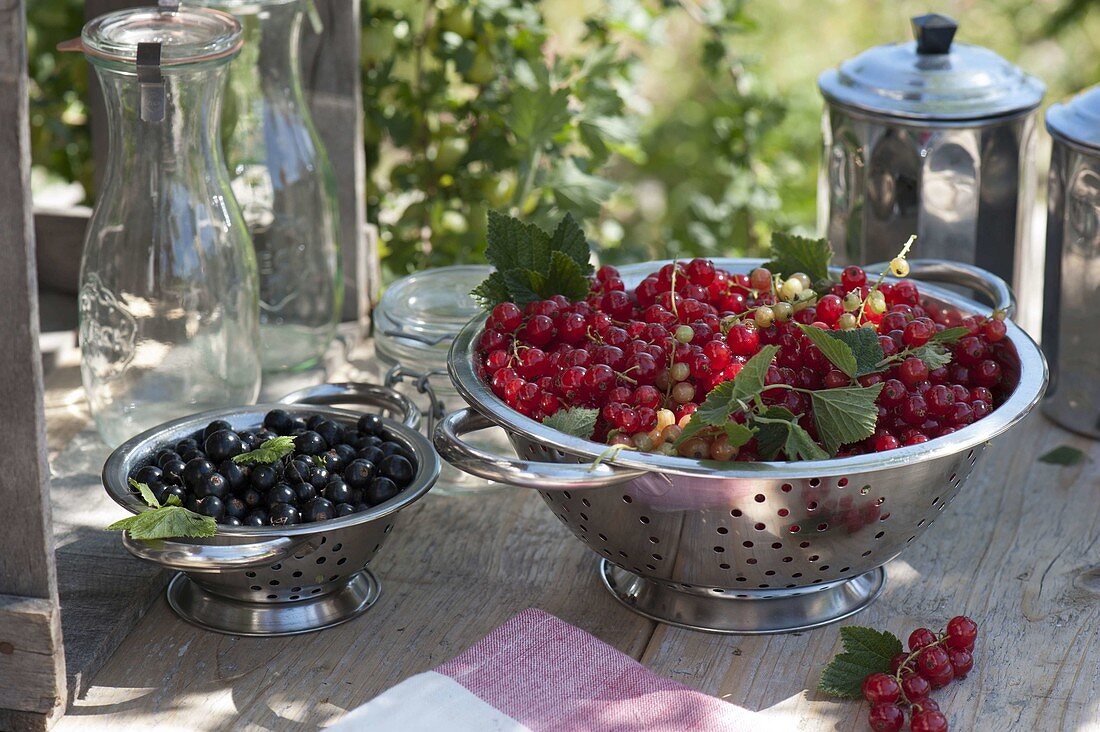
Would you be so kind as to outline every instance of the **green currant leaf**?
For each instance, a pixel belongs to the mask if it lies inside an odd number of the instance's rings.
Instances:
[[[829,281],[828,266],[832,258],[832,250],[826,239],[810,239],[777,231],[771,237],[771,260],[764,264],[772,273],[788,276],[797,272],[805,273],[816,283]]]
[[[952,359],[951,353],[941,345],[934,343],[929,343],[909,351],[908,356],[914,357],[918,358],[926,364],[929,370],[933,370],[948,365]]]
[[[827,330],[802,324],[797,324],[800,329],[814,344],[833,365],[850,377],[854,377],[858,370],[857,360],[852,348],[844,341],[831,335],[835,331]]]
[[[763,391],[768,368],[779,349],[777,345],[767,345],[744,364],[740,372],[731,380],[724,381],[712,389],[694,413],[677,441],[677,445],[709,426],[719,427],[724,426],[734,412],[741,409],[741,402],[748,403]]]
[[[544,289],[545,281],[544,275],[529,269],[515,268],[503,271],[503,278],[509,291],[509,300],[520,306],[542,299],[540,292]]]
[[[534,225],[495,211],[490,211],[488,221],[486,259],[499,271],[522,269],[543,273],[549,265],[550,253],[550,235]]]
[[[470,293],[485,309],[490,310],[498,304],[509,300],[509,294],[507,285],[500,271],[491,272],[489,277]]]
[[[879,343],[877,333],[870,327],[862,327],[849,330],[828,331],[828,336],[846,344],[854,354],[857,365],[854,376],[857,377],[884,370],[884,366],[880,365],[885,356]]]
[[[775,459],[782,450],[788,460],[815,460],[826,459],[830,456],[815,443],[808,433],[797,423],[798,417],[784,407],[770,407],[763,414],[755,417],[760,424],[756,436],[761,455],[770,460]]]
[[[236,456],[231,459],[238,464],[252,464],[259,463],[268,464],[273,463],[292,453],[294,449],[294,438],[290,436],[280,436],[267,440],[256,449]]]
[[[583,276],[590,273],[592,268],[590,262],[590,247],[583,230],[571,214],[567,213],[558,224],[551,237],[550,246],[552,252],[560,252],[566,255],[579,266]]]
[[[858,626],[850,626],[839,629],[844,651],[836,656],[823,670],[818,688],[822,693],[845,698],[862,698],[861,685],[867,675],[880,672],[889,673],[891,660],[895,655],[902,652],[902,641],[891,633]]]
[[[106,530],[126,530],[132,539],[145,540],[188,537],[199,538],[213,536],[217,531],[217,524],[212,517],[199,515],[181,506],[167,505],[162,507],[146,511],[111,524]]]
[[[156,499],[152,491],[147,484],[139,482],[132,478],[129,478],[129,485],[137,490],[147,505],[153,508],[160,508],[161,504]]]
[[[574,407],[567,409],[562,409],[544,418],[542,424],[572,436],[588,439],[592,437],[599,412],[598,410],[579,407]]]
[[[867,387],[855,386],[813,391],[811,397],[815,422],[821,441],[830,452],[835,454],[840,446],[862,440],[874,434],[878,416],[876,401],[884,385],[880,383]]]
[[[731,446],[738,448],[742,447],[755,437],[756,431],[742,424],[730,421],[723,425],[723,429]]]
[[[962,327],[955,327],[953,328],[948,328],[935,334],[930,341],[945,344],[953,344],[963,337],[969,335],[969,329]]]
[[[552,251],[550,257],[550,262],[545,281],[539,291],[540,296],[545,299],[558,294],[562,295],[573,301],[581,300],[589,293],[590,284],[581,265],[564,252],[558,251]]]
[[[1084,452],[1076,448],[1066,445],[1062,445],[1051,450],[1038,458],[1039,462],[1063,466],[1074,466],[1085,460],[1089,459]]]

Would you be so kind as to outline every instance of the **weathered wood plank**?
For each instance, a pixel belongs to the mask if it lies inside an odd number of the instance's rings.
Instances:
[[[62,702],[56,691],[57,660],[61,654],[61,636],[57,603],[50,600],[0,595],[0,700],[5,708],[48,715]]]
[[[0,514],[5,518],[5,529],[0,535],[0,593],[7,596],[0,604],[0,644],[0,709],[49,715],[64,702],[63,669],[50,511],[41,361],[38,340],[38,313],[33,222],[30,197],[30,162],[24,6],[22,0],[0,1],[0,243],[0,289],[5,302],[0,312],[0,331],[5,335],[5,346],[0,352],[0,422],[10,426],[0,458]],[[22,721],[38,719],[20,714]]]
[[[34,209],[34,224],[38,278],[40,286],[63,294],[74,295],[79,291],[79,276],[84,237],[91,211],[88,207],[75,207],[68,209]]]

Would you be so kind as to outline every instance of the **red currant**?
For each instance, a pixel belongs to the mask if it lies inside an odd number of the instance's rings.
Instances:
[[[972,654],[969,650],[950,648],[948,653],[953,673],[953,677],[958,679],[965,678],[973,666],[973,658]]]
[[[865,699],[872,704],[887,703],[895,703],[901,698],[901,688],[894,677],[885,673],[875,673],[867,676],[862,683],[861,690]]]
[[[916,357],[910,356],[903,361],[898,368],[898,378],[905,384],[911,387],[920,382],[928,379],[928,367],[922,360]]]
[[[977,624],[967,616],[956,616],[949,621],[946,628],[947,640],[947,645],[953,648],[969,651],[973,649],[977,635]]]
[[[901,676],[901,689],[905,698],[912,703],[925,697],[931,692],[931,686],[926,678],[915,672],[909,672]]]
[[[937,639],[936,635],[932,630],[922,627],[912,631],[908,639],[908,645],[910,652],[922,649],[935,643]]]
[[[841,276],[841,285],[845,291],[850,291],[861,287],[866,284],[867,278],[865,271],[860,267],[855,265],[851,265],[843,269]]]
[[[946,718],[940,711],[936,710],[925,709],[924,711],[913,713],[910,723],[910,730],[913,732],[947,732],[948,728],[948,723]]]
[[[869,723],[874,732],[898,732],[904,724],[904,712],[897,704],[892,703],[875,704],[870,710]]]

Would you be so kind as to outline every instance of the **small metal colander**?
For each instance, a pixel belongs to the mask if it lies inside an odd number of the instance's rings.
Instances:
[[[450,367],[453,382],[473,408],[450,414],[434,433],[437,450],[451,464],[481,477],[537,489],[553,513],[600,558],[600,575],[606,588],[620,601],[640,613],[663,622],[701,630],[736,633],[788,632],[819,626],[858,612],[875,598],[884,584],[883,566],[931,526],[970,475],[988,442],[1023,418],[1040,399],[1047,381],[1046,364],[1036,344],[1014,324],[1007,324],[1012,357],[1003,367],[1016,386],[1006,401],[985,418],[949,436],[883,453],[820,461],[723,463],[624,451],[594,468],[590,465],[608,446],[557,432],[508,408],[476,375],[474,365],[476,343],[484,327],[484,317],[472,322],[454,343]],[[956,263],[912,260],[912,276],[976,289],[988,295],[999,309],[1012,310],[1012,294],[1002,280],[978,268]],[[465,442],[461,435],[495,424],[505,428],[520,459],[490,454]],[[957,308],[965,314],[989,311],[977,303],[938,286],[921,284],[924,300]],[[664,261],[622,268],[623,280],[631,287]],[[747,272],[761,260],[716,260],[717,265],[733,272]]]
[[[422,415],[413,403],[392,389],[367,384],[327,384],[290,395],[278,404],[256,405],[210,411],[169,422],[138,435],[117,448],[105,463],[102,478],[108,495],[133,514],[146,509],[143,501],[128,488],[128,478],[136,468],[149,463],[157,451],[199,431],[216,418],[228,421],[236,431],[260,426],[267,411],[278,407],[297,417],[319,414],[342,425],[354,426],[361,413],[326,406],[332,404],[368,404],[395,415],[398,420],[383,417],[387,438],[400,443],[416,457],[417,471],[411,484],[393,499],[363,512],[327,521],[280,527],[218,527],[218,533],[211,538],[140,541],[123,534],[124,547],[134,555],[180,572],[169,583],[167,596],[171,608],[184,619],[209,630],[240,635],[269,636],[305,633],[345,622],[366,611],[379,597],[380,583],[367,568],[394,529],[399,512],[423,496],[437,480],[441,462],[429,442],[417,431]]]

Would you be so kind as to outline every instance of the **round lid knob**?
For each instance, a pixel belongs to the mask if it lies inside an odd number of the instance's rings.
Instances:
[[[1053,136],[1063,138],[1090,148],[1100,149],[1100,86],[1095,86],[1078,94],[1067,102],[1051,105],[1046,114],[1046,127]]]
[[[936,14],[926,14],[911,19],[915,41],[874,47],[821,74],[818,80],[819,89],[830,102],[883,116],[926,121],[962,121],[1005,116],[1035,108],[1041,101],[1045,88],[1043,84],[989,49],[963,43],[952,43],[958,26],[952,18]]]

